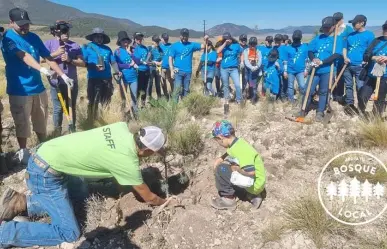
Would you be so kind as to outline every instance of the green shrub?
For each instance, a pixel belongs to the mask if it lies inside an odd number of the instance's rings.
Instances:
[[[201,135],[201,131],[199,125],[195,124],[189,124],[181,130],[173,132],[170,137],[169,147],[170,147],[172,151],[182,155],[197,155],[201,150],[203,141],[202,140]]]
[[[204,96],[204,95],[197,92],[192,92],[194,93],[191,93],[183,99],[183,105],[187,108],[189,113],[192,115],[196,117],[202,117],[207,115],[210,114],[211,109],[215,106],[217,102],[217,98],[212,97],[208,96]]]

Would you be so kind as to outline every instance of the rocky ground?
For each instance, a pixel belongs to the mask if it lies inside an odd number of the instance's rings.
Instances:
[[[320,123],[304,124],[296,123],[283,118],[294,111],[290,105],[281,103],[271,104],[262,100],[256,107],[249,104],[243,109],[233,105],[230,119],[236,127],[238,136],[243,137],[255,147],[263,158],[267,173],[267,197],[259,210],[253,210],[249,204],[239,201],[236,211],[216,211],[209,204],[209,199],[217,193],[215,186],[212,164],[215,158],[225,151],[214,142],[204,137],[209,132],[214,121],[223,118],[221,106],[212,109],[210,114],[204,118],[191,118],[184,122],[197,122],[202,129],[204,144],[199,157],[174,155],[169,157],[171,166],[179,168],[183,166],[190,178],[189,183],[177,186],[176,190],[185,207],[167,208],[156,215],[153,208],[137,200],[131,192],[116,197],[103,192],[100,197],[96,196],[88,200],[85,231],[80,241],[73,244],[62,244],[60,248],[120,249],[129,248],[170,248],[174,249],[207,248],[263,248],[267,249],[280,248],[386,248],[385,240],[386,228],[386,215],[371,224],[360,227],[344,227],[337,230],[349,232],[326,233],[322,229],[320,241],[307,229],[294,229],[285,218],[286,208],[300,200],[317,198],[317,180],[324,165],[336,154],[352,149],[368,151],[387,163],[387,154],[385,150],[377,148],[364,148],[357,135],[358,119],[343,115],[341,106],[334,104],[336,112],[330,124],[325,127]],[[1,187],[9,186],[21,191],[25,190],[23,168],[16,168],[14,173],[3,178]],[[142,168],[154,167],[163,169],[163,164],[159,162],[143,163]],[[99,189],[111,189],[111,183],[104,183]],[[10,135],[4,143],[15,144]],[[321,219],[336,223],[325,214]],[[4,121],[10,123],[6,131],[12,131],[12,122]],[[314,112],[308,115],[313,118]]]

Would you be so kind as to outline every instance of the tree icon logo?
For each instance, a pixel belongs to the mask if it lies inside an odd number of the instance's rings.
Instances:
[[[380,160],[370,153],[359,151],[349,151],[340,154],[331,159],[325,166],[320,175],[318,183],[318,192],[320,201],[326,212],[334,219],[344,224],[351,225],[360,225],[369,223],[375,220],[382,215],[387,208],[387,193],[384,192],[387,185],[387,168]]]

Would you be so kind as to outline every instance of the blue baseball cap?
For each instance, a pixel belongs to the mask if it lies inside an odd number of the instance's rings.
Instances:
[[[218,136],[228,137],[232,135],[235,131],[235,130],[230,122],[226,120],[220,120],[222,121],[217,121],[213,126],[212,130],[211,137],[214,138]]]

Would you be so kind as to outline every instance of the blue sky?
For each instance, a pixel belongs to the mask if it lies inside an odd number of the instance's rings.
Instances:
[[[363,14],[367,16],[369,26],[381,26],[387,19],[386,13],[387,7],[387,0],[325,0],[321,1],[311,0],[237,0],[212,0],[210,4],[205,0],[102,0],[52,0],[50,1],[74,7],[86,12],[97,13],[117,17],[129,19],[142,25],[156,25],[165,27],[171,29],[175,29],[185,27],[198,30],[202,30],[203,20],[206,20],[208,27],[227,22],[243,25],[253,28],[256,24],[260,28],[280,28],[288,26],[311,25],[319,25],[323,17],[330,15],[338,11],[343,12],[346,21],[358,14]]]

